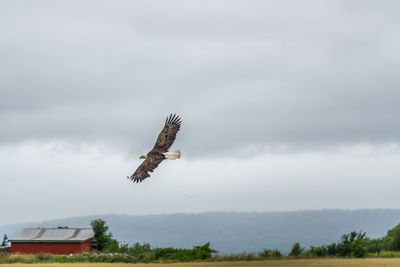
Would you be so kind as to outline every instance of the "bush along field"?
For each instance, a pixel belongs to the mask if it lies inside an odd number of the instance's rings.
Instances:
[[[76,254],[66,255],[56,255],[44,253],[33,255],[22,255],[16,254],[0,256],[0,264],[3,263],[75,263],[79,262],[96,263],[102,262],[111,263],[121,262],[126,263],[133,263],[142,262],[146,263],[151,262],[185,262],[206,260],[211,258],[211,253],[216,252],[210,248],[209,243],[189,249],[159,248],[151,249],[149,244],[142,244],[137,243],[132,246],[122,245],[120,251],[116,252],[103,253],[99,252],[93,253]]]
[[[347,234],[342,235],[339,241],[327,245],[315,246],[311,246],[309,249],[303,248],[299,242],[294,243],[293,247],[288,255],[284,255],[278,250],[264,249],[257,253],[244,253],[224,255],[211,248],[209,242],[205,244],[188,249],[174,248],[170,247],[166,248],[153,248],[147,243],[142,244],[136,243],[132,245],[124,244],[120,244],[112,235],[108,230],[107,224],[102,219],[98,219],[91,222],[91,225],[94,230],[97,243],[97,250],[91,253],[68,255],[38,254],[34,255],[0,254],[0,263],[94,263],[98,263],[102,262],[109,263],[148,263],[153,262],[158,263],[163,262],[167,263],[178,262],[207,261],[245,261],[277,259],[320,258],[362,258],[369,257],[392,258],[400,258],[400,224],[389,230],[385,236],[381,238],[373,239],[367,237],[365,232],[358,232],[354,231]]]
[[[384,237],[375,239],[367,237],[365,232],[358,232],[354,231],[347,234],[342,235],[338,242],[315,247],[311,246],[309,250],[302,249],[299,243],[294,244],[290,253],[289,256],[298,257],[302,256],[305,257],[352,257],[356,258],[375,257],[382,257],[386,258],[391,257],[400,257],[400,224],[399,224],[388,231]]]

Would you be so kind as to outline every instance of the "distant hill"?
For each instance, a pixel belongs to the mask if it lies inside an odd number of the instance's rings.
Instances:
[[[369,237],[379,237],[385,235],[389,229],[400,223],[400,210],[375,209],[377,210],[332,210],[310,211],[276,212],[208,212],[193,214],[177,214],[138,216],[132,215],[103,215],[68,218],[48,221],[11,225],[0,227],[0,236],[6,233],[10,237],[16,237],[24,227],[55,227],[59,226],[78,227],[88,227],[91,220],[101,218],[106,221],[115,238],[121,242],[131,244],[136,242],[149,243],[153,247],[166,247],[189,248],[193,246],[211,242],[211,247],[223,253],[256,252],[265,248],[278,249],[285,253],[289,251],[294,242],[299,241],[302,246],[319,245],[337,241],[342,234],[355,230],[366,231]]]

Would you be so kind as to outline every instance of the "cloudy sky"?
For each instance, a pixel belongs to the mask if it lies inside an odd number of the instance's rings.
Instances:
[[[400,22],[398,1],[223,1],[148,1],[10,1],[0,2],[0,200],[2,207],[0,225],[19,222],[104,213],[143,214],[213,211],[218,210],[247,211],[304,210],[315,209],[400,208],[400,77]],[[183,124],[173,148],[182,149],[183,159],[162,163],[149,179],[138,185],[126,179],[140,163],[139,156],[151,149],[167,115],[172,112],[183,117]]]

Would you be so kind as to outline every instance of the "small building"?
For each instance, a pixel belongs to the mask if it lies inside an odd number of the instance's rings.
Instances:
[[[47,253],[63,255],[67,254],[84,253],[91,251],[95,242],[93,229],[89,228],[68,228],[65,227],[61,228],[28,228],[24,229],[20,237],[16,238],[10,239],[11,245],[11,253],[32,254]]]

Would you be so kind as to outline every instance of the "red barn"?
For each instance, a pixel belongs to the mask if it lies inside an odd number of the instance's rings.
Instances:
[[[92,229],[88,228],[28,228],[23,230],[21,236],[17,238],[11,239],[11,253],[32,254],[44,253],[59,254],[69,254],[90,252],[94,241],[94,233]]]

